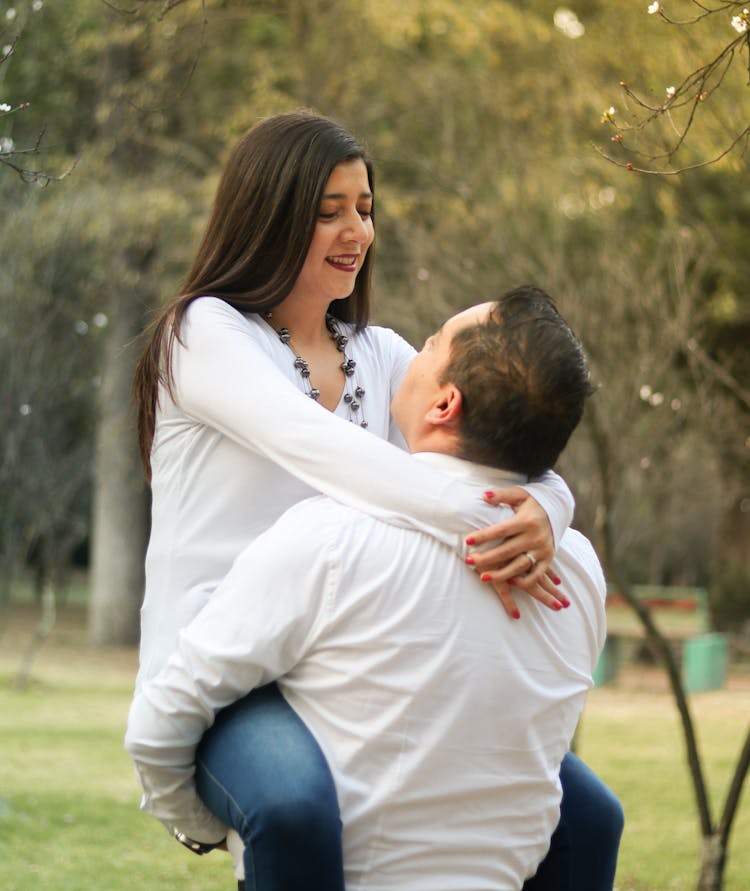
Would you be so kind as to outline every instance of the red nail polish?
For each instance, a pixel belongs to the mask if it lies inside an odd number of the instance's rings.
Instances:
[[[566,598],[560,601],[562,604],[563,608],[568,608],[570,605],[570,601]]]
[[[480,577],[480,581],[486,582],[491,580],[491,577],[489,573],[483,573]]]
[[[515,620],[521,619],[520,618],[520,613],[517,609],[513,611],[512,615]]]
[[[553,609],[557,611],[559,611],[562,607],[560,603],[560,602],[555,601],[553,604]]]
[[[554,584],[559,585],[561,584],[561,581],[560,577],[556,576],[553,578]]]
[[[475,561],[474,557],[468,555],[465,559],[465,563],[469,565],[474,565]]]
[[[472,536],[465,538],[465,544],[470,546],[475,544],[475,538]]]
[[[484,492],[484,497],[490,499],[494,497],[494,491],[490,490]]]

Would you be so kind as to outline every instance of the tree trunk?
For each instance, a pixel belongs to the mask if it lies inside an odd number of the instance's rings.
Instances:
[[[147,493],[139,459],[134,416],[130,410],[132,379],[137,356],[133,341],[143,328],[144,306],[138,292],[145,287],[145,274],[154,255],[154,249],[147,238],[142,244],[126,239],[126,244],[113,244],[109,260],[111,272],[107,311],[109,320],[106,345],[103,357],[95,456],[91,558],[91,593],[89,607],[90,640],[97,645],[128,645],[137,642],[139,631],[139,609],[143,591],[143,563],[147,531]],[[146,166],[138,160],[133,138],[133,120],[128,116],[129,106],[120,86],[139,74],[140,51],[136,41],[112,39],[103,52],[101,90],[105,114],[100,127],[101,140],[109,147],[105,154],[105,163],[119,175],[146,173]],[[120,13],[111,7],[103,10],[103,20],[114,34],[120,23]],[[120,209],[115,203],[110,212],[115,214]]]
[[[147,494],[139,461],[134,419],[130,406],[130,393],[136,352],[131,342],[141,327],[141,303],[130,295],[116,294],[111,303],[107,349],[104,357],[100,399],[100,413],[96,436],[91,561],[91,596],[89,608],[90,639],[96,645],[130,645],[138,640],[139,610],[143,589],[143,561],[147,531]]]
[[[726,840],[720,832],[715,832],[703,838],[701,857],[701,872],[696,891],[720,891],[723,887],[723,877],[726,858]]]

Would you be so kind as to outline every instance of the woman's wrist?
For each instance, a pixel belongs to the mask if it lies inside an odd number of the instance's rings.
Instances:
[[[226,840],[226,836],[218,841],[211,843],[202,842],[192,839],[176,827],[172,826],[171,831],[174,838],[184,846],[197,855],[203,855],[210,852],[216,848],[225,844]]]

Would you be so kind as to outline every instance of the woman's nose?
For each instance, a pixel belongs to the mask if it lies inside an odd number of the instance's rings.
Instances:
[[[368,242],[372,236],[372,226],[371,228],[369,217],[363,218],[358,211],[349,219],[345,234],[353,240],[362,243]]]

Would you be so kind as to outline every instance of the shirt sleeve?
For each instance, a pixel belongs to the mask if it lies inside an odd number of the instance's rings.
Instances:
[[[546,513],[551,527],[555,546],[560,542],[566,530],[570,527],[573,517],[575,504],[573,496],[567,484],[562,477],[553,471],[548,471],[534,481],[530,481],[522,486],[539,504]]]
[[[327,605],[335,595],[339,576],[338,562],[331,536],[324,529],[314,528],[291,556],[287,544],[296,527],[286,528],[284,517],[242,553],[207,605],[180,634],[177,649],[160,673],[141,687],[131,703],[125,741],[143,791],[141,808],[166,824],[176,826],[193,840],[213,844],[225,838],[228,829],[208,810],[197,795],[194,778],[196,748],[206,730],[212,725],[217,712],[257,688],[289,672],[307,654],[324,622]],[[279,576],[279,565],[285,565],[290,570]]]

